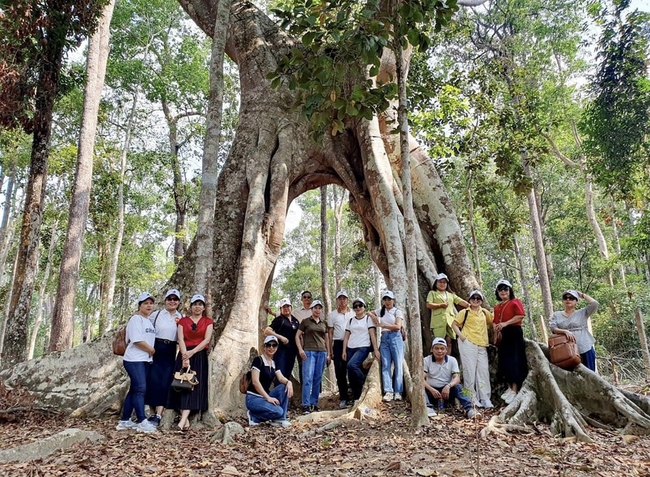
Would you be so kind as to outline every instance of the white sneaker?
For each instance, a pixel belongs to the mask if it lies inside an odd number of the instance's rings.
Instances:
[[[249,426],[258,426],[261,424],[258,422],[253,421],[250,411],[247,411],[248,422]]]
[[[393,393],[385,393],[383,397],[383,401],[385,402],[389,402],[393,400]]]
[[[271,426],[276,427],[289,427],[291,426],[291,422],[289,420],[285,419],[280,419],[276,420],[273,420],[270,422]]]
[[[345,409],[347,406],[347,401],[343,400],[341,402],[340,400],[339,407],[341,409]]]
[[[429,417],[433,417],[437,415],[436,411],[432,408],[431,407],[427,407],[427,416]]]
[[[475,407],[478,408],[483,408],[484,406],[482,402],[477,400],[474,404]]]
[[[511,391],[509,394],[504,400],[506,404],[510,404],[514,400],[517,395],[517,392],[510,390]]]
[[[467,418],[469,419],[480,418],[481,416],[481,414],[477,411],[474,409],[470,409],[467,413]]]
[[[120,420],[117,426],[116,425],[116,430],[120,431],[121,430],[125,430],[134,429],[138,427],[138,424],[136,423],[131,420]]]
[[[402,397],[401,393],[394,393],[394,400],[399,401],[403,400],[402,399]]]
[[[146,419],[145,419],[137,425],[136,430],[136,431],[146,433],[152,433],[157,431],[156,426]]]
[[[486,409],[490,409],[495,408],[489,399],[487,400],[481,401],[481,406]]]

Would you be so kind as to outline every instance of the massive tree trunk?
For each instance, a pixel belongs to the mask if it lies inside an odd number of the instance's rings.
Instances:
[[[406,250],[401,186],[393,179],[402,173],[398,139],[391,131],[395,110],[372,120],[350,120],[344,133],[324,139],[321,145],[310,141],[307,121],[291,107],[296,97],[285,88],[272,89],[265,79],[275,68],[278,58],[289,51],[294,42],[254,6],[241,0],[233,3],[226,51],[239,65],[241,81],[241,111],[236,138],[218,181],[215,221],[215,250],[212,312],[216,321],[214,346],[210,355],[210,418],[214,413],[227,415],[243,411],[243,401],[236,382],[247,364],[252,349],[259,347],[262,309],[283,238],[287,209],[292,200],[306,191],[333,182],[349,190],[352,211],[359,214],[367,247],[389,286],[395,290],[399,303],[406,302],[406,253],[417,257],[418,272],[428,287],[436,270],[445,270],[461,295],[477,286],[463,242],[463,237],[449,199],[432,163],[410,137],[411,164],[416,245]],[[641,432],[648,428],[648,408],[643,399],[626,397],[593,374],[579,368],[574,374],[551,367],[536,343],[528,344],[528,355],[531,371],[520,396],[504,411],[503,420],[518,426],[517,417],[533,416],[554,422],[553,430],[581,435],[585,422],[565,402],[580,402],[580,392],[589,394],[582,407],[594,422],[601,420]],[[38,402],[50,402],[74,414],[93,414],[119,406],[125,380],[118,359],[110,353],[110,336],[37,361],[38,365],[25,362],[0,375],[10,384],[22,382],[38,392]],[[208,0],[183,0],[185,9],[209,35],[214,31],[216,6]],[[196,248],[191,244],[171,281],[187,294],[193,287]],[[56,387],[73,380],[76,385],[62,394]],[[97,369],[97,373],[71,373],[83,363],[83,369]],[[622,414],[617,417],[607,406],[608,397]],[[394,68],[387,55],[384,73]],[[377,390],[377,378],[367,380]],[[53,377],[47,383],[41,370]]]
[[[67,233],[61,260],[54,313],[52,317],[52,334],[49,346],[51,351],[58,351],[72,347],[74,324],[74,305],[84,237],[89,210],[94,157],[94,148],[101,94],[103,89],[109,50],[110,27],[115,1],[111,0],[104,8],[97,30],[89,39],[87,59],[87,78],[84,93],[84,101],[81,126],[79,137],[76,171],[71,200]]]

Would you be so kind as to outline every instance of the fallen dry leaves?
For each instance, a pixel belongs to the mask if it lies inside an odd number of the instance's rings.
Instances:
[[[333,476],[337,477],[368,476],[378,477],[405,476],[572,476],[650,476],[650,437],[624,436],[601,430],[589,429],[595,443],[585,444],[569,439],[553,439],[545,424],[538,424],[539,433],[524,435],[491,435],[486,441],[477,437],[490,416],[480,421],[469,421],[450,410],[432,420],[429,427],[411,430],[407,403],[383,404],[376,419],[350,422],[302,441],[295,436],[319,425],[314,423],[296,424],[287,429],[262,426],[251,429],[240,419],[247,431],[244,435],[235,436],[235,444],[225,446],[209,442],[213,429],[196,429],[184,434],[173,432],[145,435],[129,431],[115,432],[116,417],[99,420],[75,420],[29,413],[0,424],[0,447],[4,449],[43,438],[70,427],[94,430],[105,435],[106,439],[95,444],[85,443],[57,453],[41,461],[23,464],[0,464],[0,476],[94,476],[134,475],[164,477],[169,476]],[[324,407],[334,409],[338,402],[333,400]]]

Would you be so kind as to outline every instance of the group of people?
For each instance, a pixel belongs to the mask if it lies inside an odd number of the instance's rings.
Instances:
[[[431,311],[430,327],[433,337],[432,354],[425,359],[424,367],[425,390],[429,415],[435,415],[434,402],[444,405],[444,401],[458,399],[467,412],[468,417],[474,417],[477,413],[476,408],[492,408],[490,376],[487,349],[489,342],[488,326],[493,325],[495,335],[500,335],[498,346],[498,374],[508,385],[501,397],[506,404],[510,404],[518,393],[528,373],[522,324],[525,314],[523,304],[516,298],[511,283],[505,279],[498,280],[495,289],[496,304],[492,312],[485,308],[487,301],[481,290],[472,290],[466,302],[450,290],[448,276],[440,272],[436,277],[433,290],[427,296],[427,306]],[[564,310],[555,312],[550,320],[549,326],[552,333],[561,333],[577,343],[583,365],[595,372],[595,341],[588,327],[589,318],[598,309],[599,303],[587,294],[573,290],[568,290],[562,294]],[[460,369],[456,359],[451,354],[451,345],[456,339],[462,367],[464,394],[460,385]],[[581,298],[588,302],[587,308],[577,309],[577,302]],[[457,312],[454,305],[465,308]]]
[[[343,289],[336,294],[336,309],[324,319],[322,301],[312,299],[311,291],[301,293],[302,308],[293,311],[290,300],[284,298],[279,304],[280,312],[264,331],[263,353],[252,362],[251,380],[246,397],[249,425],[254,426],[264,422],[285,427],[290,425],[287,416],[288,403],[293,394],[291,378],[297,359],[302,390],[301,401],[303,413],[319,411],[319,397],[324,369],[333,361],[341,408],[353,405],[361,396],[367,372],[363,365],[370,354],[381,363],[383,398],[386,402],[403,399],[404,313],[396,306],[394,293],[388,289],[381,294],[381,308],[369,311],[363,298],[353,298],[350,309],[348,295]],[[430,355],[424,358],[424,384],[429,416],[436,415],[435,409],[457,399],[470,418],[477,416],[477,408],[493,408],[487,350],[489,325],[501,336],[498,346],[499,374],[509,386],[501,397],[508,405],[516,397],[528,372],[522,326],[524,308],[507,279],[498,280],[495,290],[496,303],[492,313],[486,308],[487,301],[481,290],[472,290],[466,302],[450,289],[448,276],[440,272],[436,277],[433,290],[427,295],[427,306],[431,311],[430,325],[433,339]],[[129,320],[126,329],[126,348],[123,363],[130,380],[130,387],[125,399],[117,430],[135,429],[141,432],[155,432],[166,408],[180,411],[179,431],[185,431],[190,428],[189,418],[191,411],[206,411],[208,406],[208,351],[214,327],[213,320],[207,317],[205,297],[199,293],[190,299],[190,315],[183,317],[179,311],[181,293],[174,288],[166,292],[164,308],[154,313],[154,296],[145,292],[138,297],[136,313]],[[553,314],[549,324],[552,332],[564,334],[577,344],[584,365],[595,372],[595,341],[588,327],[589,318],[598,309],[599,303],[587,294],[572,289],[562,293],[564,309]],[[171,387],[174,373],[180,370],[193,370],[199,382],[191,392],[175,392]],[[461,387],[459,362],[452,354],[453,343],[457,343],[463,379]],[[581,298],[589,305],[581,309],[576,308]],[[145,406],[151,410],[147,418]],[[378,344],[378,329],[382,335]]]
[[[214,325],[213,320],[206,315],[206,301],[203,295],[197,294],[190,299],[190,315],[184,316],[178,311],[181,295],[177,289],[171,289],[166,292],[164,308],[154,313],[155,299],[147,292],[140,294],[137,300],[137,312],[129,319],[126,329],[126,350],[122,361],[130,380],[130,387],[124,402],[121,417],[116,430],[134,429],[146,433],[155,432],[166,408],[179,410],[181,418],[177,425],[178,431],[186,431],[190,428],[189,418],[191,411],[205,411],[208,407],[208,351]],[[198,382],[191,392],[175,392],[171,387],[174,373],[181,370],[195,371]],[[150,412],[147,418],[145,406],[149,406]],[[135,422],[131,417],[135,412]]]

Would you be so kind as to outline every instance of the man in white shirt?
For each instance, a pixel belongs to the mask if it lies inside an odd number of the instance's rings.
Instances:
[[[471,401],[468,396],[464,395],[460,382],[460,372],[457,360],[452,356],[447,355],[447,344],[445,338],[434,338],[432,346],[432,354],[424,358],[423,375],[425,390],[425,397],[429,416],[435,416],[436,412],[432,403],[437,403],[440,410],[444,408],[445,403],[449,402],[453,405],[455,399],[457,399],[466,411],[468,418],[481,417],[473,407]]]
[[[355,315],[348,305],[349,300],[347,294],[344,290],[340,290],[336,295],[336,299],[337,309],[333,311],[328,315],[327,320],[330,348],[329,353],[333,361],[336,379],[340,397],[340,408],[346,408],[348,401],[347,362],[343,360],[342,356],[343,352],[343,341],[345,337],[346,326]]]

